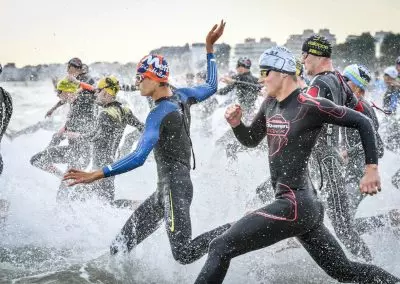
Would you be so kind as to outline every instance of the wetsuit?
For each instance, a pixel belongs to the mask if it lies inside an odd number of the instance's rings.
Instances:
[[[258,83],[258,79],[252,75],[250,71],[245,73],[236,75],[231,78],[236,81],[235,82],[219,90],[218,93],[220,95],[225,95],[232,91],[232,90],[236,89],[236,94],[238,101],[242,108],[244,112],[244,118],[245,122],[250,122],[254,115],[255,104],[262,86]],[[217,144],[226,144],[226,153],[228,157],[235,159],[237,158],[236,153],[245,150],[234,138],[231,131],[229,129],[222,137],[218,139]]]
[[[53,164],[67,164],[69,168],[84,169],[89,165],[90,159],[90,145],[89,141],[85,140],[68,139],[68,145],[58,145],[61,140],[62,140],[58,133],[54,135],[51,143],[45,150],[34,155],[30,161],[32,165],[49,172],[58,175],[62,175],[55,167]],[[78,94],[76,99],[71,103],[65,126],[66,131],[81,133],[88,133],[94,128],[95,118],[95,107],[94,105],[95,97],[93,93],[88,93],[84,94]],[[62,183],[57,196],[58,199],[63,199],[66,195],[62,193],[67,189]]]
[[[196,260],[206,253],[210,241],[230,227],[228,224],[205,233],[192,240],[190,213],[190,207],[193,195],[193,188],[190,176],[190,162],[192,146],[190,135],[190,106],[206,99],[216,92],[217,86],[217,72],[215,59],[213,54],[207,54],[207,79],[206,84],[191,88],[182,88],[176,90],[173,97],[163,97],[156,101],[156,106],[150,112],[146,120],[144,132],[140,139],[136,150],[125,158],[109,166],[103,168],[104,176],[108,177],[123,173],[141,166],[145,161],[150,152],[154,150],[158,176],[157,190],[139,206],[128,220],[111,246],[111,254],[116,253],[120,250],[129,251],[151,234],[159,227],[160,221],[164,220],[172,251],[173,257],[182,264],[187,264]]]
[[[211,242],[207,260],[195,283],[222,283],[230,264],[231,259],[242,254],[269,246],[284,239],[291,237],[296,237],[315,261],[328,275],[342,282],[363,283],[394,283],[400,280],[385,271],[375,266],[353,262],[348,259],[339,244],[323,223],[323,205],[318,201],[316,193],[312,188],[308,173],[308,159],[324,124],[329,123],[350,127],[356,127],[360,132],[366,154],[366,164],[376,164],[378,160],[375,144],[374,130],[370,122],[357,112],[344,107],[335,105],[330,100],[316,98],[303,94],[297,89],[281,102],[271,98],[265,100],[260,110],[248,128],[242,123],[233,130],[238,140],[244,145],[250,147],[255,147],[267,135],[270,173],[272,184],[275,190],[275,201],[268,205],[252,212],[233,224],[231,228]]]
[[[104,106],[97,119],[95,129],[91,132],[80,136],[79,140],[88,141],[93,143],[93,168],[97,169],[107,164],[113,163],[116,152],[125,129],[126,125],[130,125],[136,127],[140,133],[144,128],[144,124],[137,119],[129,108],[123,106],[118,102],[116,101]],[[115,192],[114,181],[114,177],[109,177],[93,183],[93,191],[99,196],[109,201],[113,201]]]
[[[239,103],[242,107],[246,113],[251,113],[254,109],[256,100],[261,89],[261,87],[258,82],[258,79],[252,75],[251,71],[241,74],[234,75],[232,78],[235,82],[226,86],[218,91],[217,95],[225,95],[232,91],[236,88],[236,95]]]
[[[327,212],[337,236],[340,240],[352,254],[362,257],[369,262],[372,258],[371,254],[365,242],[364,242],[355,228],[350,207],[350,203],[348,194],[345,189],[345,182],[344,175],[345,167],[339,151],[339,132],[344,130],[338,126],[326,124],[313,152],[313,158],[318,166],[317,171],[321,169],[322,183],[320,187],[322,188],[322,193],[326,199]],[[362,106],[342,77],[337,71],[333,72],[324,72],[316,75],[312,80],[307,90],[308,94],[314,97],[320,97],[328,99],[339,105],[348,107],[359,111],[363,111]]]
[[[400,91],[399,87],[389,86],[383,96],[383,108],[393,113],[396,113],[397,111],[397,107],[399,102],[400,96]]]
[[[10,121],[12,115],[13,109],[12,99],[10,94],[2,88],[0,86],[0,143]],[[2,157],[0,152],[0,176],[3,170],[3,162]]]

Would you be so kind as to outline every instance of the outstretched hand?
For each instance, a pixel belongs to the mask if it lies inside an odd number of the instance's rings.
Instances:
[[[225,22],[222,20],[221,19],[220,25],[216,24],[213,27],[209,32],[207,35],[206,40],[206,45],[207,53],[213,53],[213,46],[214,44],[222,35],[223,34],[226,22]]]
[[[99,179],[104,178],[104,173],[100,170],[98,170],[94,172],[86,172],[79,170],[73,169],[69,169],[63,178],[64,181],[68,180],[72,180],[72,182],[68,184],[68,186],[72,186],[77,184],[86,183],[91,183]]]

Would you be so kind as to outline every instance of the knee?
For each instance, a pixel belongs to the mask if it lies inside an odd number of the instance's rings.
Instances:
[[[30,162],[31,165],[36,166],[39,160],[40,156],[40,154],[38,153],[31,157]]]
[[[230,251],[228,242],[223,236],[219,236],[212,241],[209,246],[209,254],[212,255],[213,255],[222,259],[228,259],[232,257],[229,254]]]
[[[175,260],[179,263],[183,265],[186,265],[191,263],[195,261],[195,259],[191,259],[189,253],[188,254],[187,250],[178,250],[174,249],[172,253]]]

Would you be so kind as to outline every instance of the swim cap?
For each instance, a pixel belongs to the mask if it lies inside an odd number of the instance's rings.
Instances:
[[[250,69],[252,64],[251,60],[247,57],[240,57],[237,62],[237,67],[243,67],[247,69]]]
[[[77,57],[70,59],[68,62],[68,66],[72,66],[78,68],[78,69],[82,68],[82,61],[78,58]]]
[[[116,95],[120,89],[119,82],[116,77],[112,76],[108,76],[103,78],[98,81],[97,86],[100,89],[105,89],[105,91],[109,94],[113,96],[117,96]]]
[[[146,56],[141,59],[137,66],[137,73],[140,73],[146,76],[152,80],[159,82],[168,82],[169,71],[169,67],[167,62],[163,56],[159,55],[155,55],[151,54]]]
[[[387,67],[384,71],[384,74],[387,75],[393,79],[396,79],[398,76],[398,72],[394,66],[389,66],[391,67]]]
[[[72,93],[78,92],[77,91],[79,87],[79,84],[72,82],[66,79],[62,79],[57,83],[57,87],[55,88],[59,91],[62,91]]]
[[[365,90],[371,79],[371,74],[370,72],[365,66],[357,64],[353,64],[346,67],[343,72],[343,76],[347,78],[360,88],[364,90]]]
[[[331,58],[332,48],[331,43],[324,37],[319,35],[313,35],[308,38],[305,41],[302,46],[302,51],[316,56]]]
[[[304,72],[304,68],[303,65],[299,59],[296,59],[296,76],[298,76],[302,77]]]
[[[266,50],[260,57],[259,61],[259,65],[260,69],[268,69],[287,74],[294,75],[296,74],[296,61],[292,53],[285,47],[280,46],[276,46]]]

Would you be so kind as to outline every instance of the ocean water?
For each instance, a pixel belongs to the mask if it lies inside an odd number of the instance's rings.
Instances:
[[[115,209],[96,200],[62,206],[56,203],[55,199],[59,181],[54,177],[30,165],[30,157],[45,147],[49,141],[53,132],[60,126],[67,112],[66,106],[55,114],[53,129],[42,130],[10,140],[4,136],[1,147],[5,168],[0,180],[0,198],[10,201],[9,217],[0,226],[0,283],[193,283],[205,260],[205,256],[191,265],[182,265],[173,260],[167,237],[163,226],[141,244],[128,256],[108,257],[108,250],[110,243],[133,211],[126,209]],[[255,189],[268,175],[267,156],[260,151],[240,152],[238,162],[228,160],[223,149],[215,146],[215,142],[228,128],[223,116],[224,109],[220,108],[214,113],[209,122],[212,135],[206,135],[202,130],[204,121],[194,109],[192,131],[197,168],[192,174],[194,194],[191,210],[193,237],[216,226],[239,219],[246,211],[260,207],[260,203],[254,202]],[[319,268],[302,248],[285,249],[286,241],[233,259],[224,283],[336,283]],[[18,130],[43,120],[45,112],[57,102],[50,82],[1,83],[12,94],[14,102],[14,112],[9,129]],[[383,183],[383,192],[374,197],[367,197],[362,203],[357,213],[360,216],[376,215],[394,208],[400,208],[400,192],[391,185],[390,178],[400,166],[399,157],[387,151],[380,163]],[[154,159],[150,156],[148,161],[140,168],[116,178],[116,197],[142,201],[156,189],[156,169]],[[375,263],[400,277],[400,239],[392,228],[384,228],[378,232],[362,236],[370,247]],[[139,118],[144,120],[148,111],[147,101],[136,93],[121,93],[121,98],[128,103]],[[330,227],[328,219],[325,223]]]

